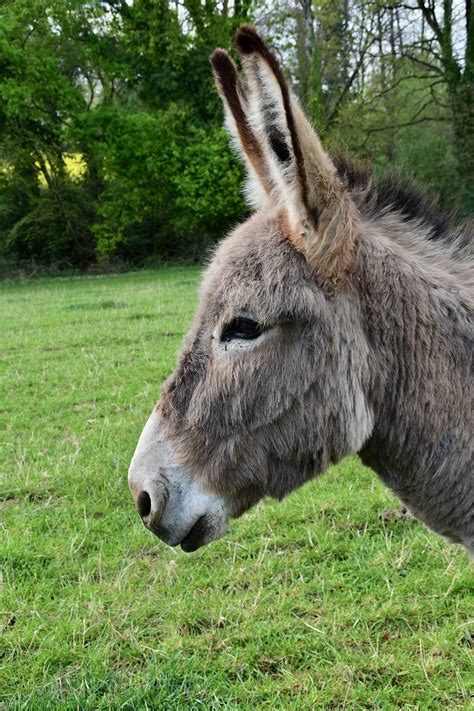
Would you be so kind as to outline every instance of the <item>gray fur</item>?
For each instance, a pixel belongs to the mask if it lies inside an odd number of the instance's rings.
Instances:
[[[424,219],[422,201],[417,215],[403,213],[397,205],[376,209],[373,183],[350,185],[338,167],[345,192],[344,201],[355,216],[357,231],[349,268],[341,278],[321,273],[296,238],[280,195],[221,242],[205,275],[198,310],[181,352],[177,368],[165,384],[157,412],[177,460],[199,487],[222,497],[230,514],[239,515],[263,496],[281,498],[347,455],[357,452],[413,513],[435,531],[474,551],[474,482],[472,466],[473,264],[466,245],[473,243],[467,227],[463,230],[462,249],[455,229],[434,240],[430,214]],[[222,326],[241,315],[250,317],[267,329],[256,341],[221,342]]]
[[[175,372],[164,386],[159,408],[176,451],[187,469],[207,487],[232,501],[232,509],[240,513],[264,495],[280,498],[346,455],[360,450],[361,457],[420,519],[436,531],[472,548],[474,538],[474,482],[472,474],[472,295],[468,286],[470,269],[427,241],[421,247],[422,231],[413,229],[413,249],[403,246],[395,230],[397,222],[367,225],[359,244],[357,264],[351,282],[335,294],[317,283],[306,263],[285,238],[277,216],[267,213],[257,214],[221,243],[205,278],[198,313]],[[227,358],[215,358],[215,324],[244,313],[271,327],[265,340]]]

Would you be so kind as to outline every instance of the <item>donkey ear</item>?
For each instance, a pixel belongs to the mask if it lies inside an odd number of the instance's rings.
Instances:
[[[246,190],[246,194],[249,201],[254,207],[261,207],[265,204],[273,189],[270,171],[267,158],[261,144],[250,127],[247,114],[248,110],[245,91],[240,81],[235,65],[227,53],[221,49],[216,49],[210,58],[218,90],[223,102],[225,111],[227,128],[233,139],[235,147],[246,163],[248,171],[248,184]]]
[[[316,134],[290,90],[276,57],[251,26],[242,25],[236,33],[236,45],[240,53],[249,88],[248,107],[248,120],[255,134],[263,137],[264,149],[275,189],[289,216],[293,245],[305,254],[314,271],[324,278],[337,281],[349,270],[354,261],[355,243],[359,222],[358,211],[338,176],[335,166],[322,147]]]

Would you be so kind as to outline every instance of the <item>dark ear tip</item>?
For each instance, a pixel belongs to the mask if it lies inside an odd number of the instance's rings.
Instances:
[[[217,47],[210,55],[209,60],[214,69],[217,71],[222,68],[228,66],[231,61],[226,51]]]
[[[211,54],[209,58],[211,62],[211,63],[223,61],[223,58],[229,57],[226,51],[220,48],[216,48]]]
[[[236,82],[236,69],[232,60],[225,50],[217,49],[210,55],[210,61],[214,72],[221,85],[230,81]]]
[[[253,26],[244,24],[239,27],[235,36],[235,43],[240,53],[244,55],[248,55],[253,53],[257,53],[261,54],[265,52],[266,46],[261,38]]]

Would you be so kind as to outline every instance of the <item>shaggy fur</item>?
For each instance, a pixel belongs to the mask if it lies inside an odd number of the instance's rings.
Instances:
[[[263,157],[256,172],[280,166],[279,180],[267,178],[275,186],[263,207],[221,243],[206,274],[194,323],[185,341],[176,370],[165,385],[158,408],[169,440],[182,465],[202,487],[223,497],[234,516],[240,514],[264,495],[280,498],[350,453],[360,452],[361,457],[420,519],[448,538],[474,550],[474,496],[472,424],[473,302],[472,234],[467,227],[455,229],[432,206],[397,179],[377,183],[369,172],[329,158],[286,87],[281,91],[282,74],[268,61],[269,50],[248,26],[238,35],[250,84],[249,119],[240,101],[227,108],[240,128],[241,150]],[[260,323],[263,334],[253,341],[220,339],[225,326],[240,315]],[[238,80],[219,53],[218,78],[223,98],[236,96],[231,83]],[[273,71],[276,78],[260,89],[254,72]],[[280,126],[277,142],[270,135],[255,148],[259,135]],[[269,125],[258,123],[258,116],[265,116],[265,106],[273,118]],[[305,169],[298,168],[299,149]]]

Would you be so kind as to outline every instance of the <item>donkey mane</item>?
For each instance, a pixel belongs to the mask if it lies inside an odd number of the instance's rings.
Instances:
[[[377,176],[370,162],[361,163],[351,160],[347,154],[341,153],[331,156],[340,178],[345,186],[352,195],[363,217],[371,221],[387,215],[396,215],[401,223],[412,229],[414,223],[419,229],[414,232],[417,239],[437,244],[432,253],[442,263],[446,258],[462,263],[472,263],[474,259],[474,222],[467,220],[463,223],[457,224],[453,216],[444,213],[439,207],[434,197],[432,197],[413,180],[402,175],[398,169],[382,176]]]
[[[399,171],[394,171],[381,177],[376,177],[372,165],[368,163],[358,163],[351,161],[349,157],[341,154],[332,157],[339,174],[346,187],[353,193],[359,193],[363,194],[363,200],[359,202],[359,206],[365,217],[374,218],[389,211],[395,211],[399,213],[403,221],[421,221],[430,227],[428,239],[443,240],[451,233],[451,219],[441,211],[433,200],[412,181],[401,175]]]

